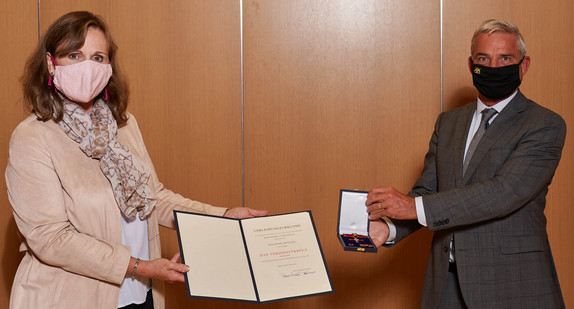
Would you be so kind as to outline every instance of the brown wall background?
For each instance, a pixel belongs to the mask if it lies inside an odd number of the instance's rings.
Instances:
[[[475,94],[466,63],[470,39],[475,28],[486,18],[503,18],[520,26],[533,62],[521,89],[527,96],[561,114],[570,127],[574,127],[574,109],[568,102],[573,95],[571,71],[574,60],[567,55],[574,46],[572,35],[574,4],[567,0],[542,4],[537,1],[417,1],[248,0],[99,1],[26,1],[10,0],[0,3],[0,11],[9,12],[0,22],[0,32],[5,43],[0,51],[3,102],[0,106],[0,166],[5,167],[11,130],[24,118],[18,81],[25,61],[43,31],[59,16],[71,10],[90,10],[103,16],[111,27],[132,90],[130,110],[137,118],[160,178],[166,186],[188,197],[216,205],[234,207],[243,205],[279,213],[311,209],[335,289],[335,294],[257,305],[225,301],[187,299],[184,284],[168,285],[167,308],[205,307],[224,308],[372,308],[416,308],[432,234],[421,230],[398,245],[375,254],[343,252],[336,237],[339,188],[367,190],[374,186],[391,185],[406,193],[419,174],[436,115],[472,100]],[[574,182],[567,177],[573,173],[572,135],[568,136],[562,159],[548,196],[548,231],[567,307],[574,306],[574,277],[572,245],[574,209],[568,195]],[[8,307],[10,288],[19,260],[17,233],[3,180],[0,184],[0,230],[2,265],[0,272],[0,308]],[[163,255],[170,256],[178,250],[175,232],[162,229]]]

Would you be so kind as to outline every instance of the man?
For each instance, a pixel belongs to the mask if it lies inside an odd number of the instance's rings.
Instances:
[[[366,204],[371,222],[370,233],[377,245],[391,246],[423,226],[434,232],[433,241],[420,303],[423,308],[564,308],[564,304],[546,232],[545,201],[549,186],[560,159],[566,133],[566,125],[560,116],[526,98],[518,88],[531,63],[521,35],[515,25],[499,20],[488,20],[479,27],[473,36],[468,64],[475,86],[479,92],[476,102],[440,114],[426,154],[422,174],[410,193],[405,195],[390,187],[373,188],[369,193]]]

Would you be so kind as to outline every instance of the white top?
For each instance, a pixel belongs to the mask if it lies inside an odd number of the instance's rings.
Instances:
[[[122,243],[131,248],[131,256],[142,260],[149,261],[149,256],[148,229],[147,219],[141,220],[138,215],[128,221],[127,221],[122,214]],[[149,278],[137,276],[133,280],[129,274],[123,281],[120,288],[119,300],[118,307],[123,307],[132,304],[141,304],[145,302],[147,293],[151,287]]]

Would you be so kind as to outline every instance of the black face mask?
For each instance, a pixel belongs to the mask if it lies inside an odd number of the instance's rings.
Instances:
[[[524,59],[524,58],[517,64],[500,67],[489,67],[473,63],[472,69],[473,83],[477,90],[486,98],[492,100],[501,100],[511,95],[514,90],[521,84],[519,67]]]

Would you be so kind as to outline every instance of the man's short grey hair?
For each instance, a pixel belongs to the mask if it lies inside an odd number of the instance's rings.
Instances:
[[[483,22],[480,26],[475,32],[472,38],[471,43],[471,56],[474,55],[474,45],[476,37],[480,34],[491,34],[495,32],[501,32],[508,33],[516,35],[518,42],[519,50],[522,58],[524,58],[526,54],[526,47],[522,36],[520,32],[516,26],[509,22],[501,20],[490,19]]]

